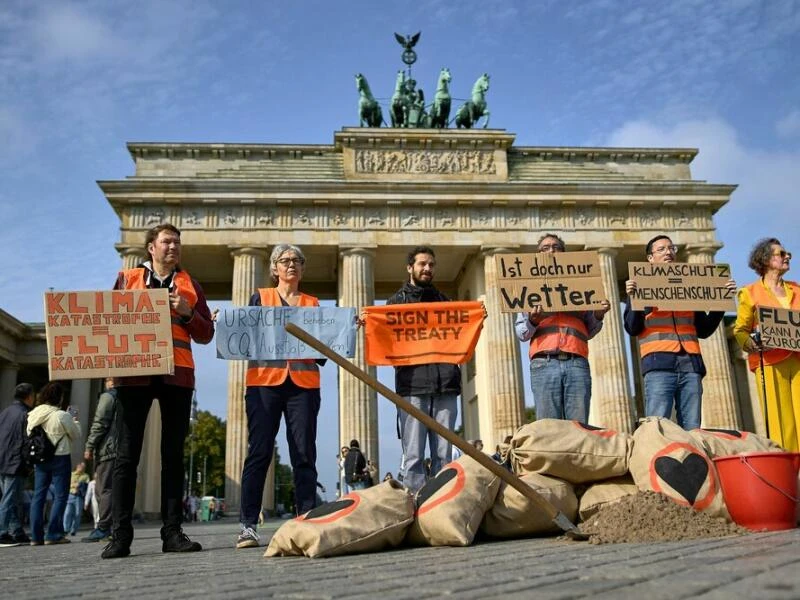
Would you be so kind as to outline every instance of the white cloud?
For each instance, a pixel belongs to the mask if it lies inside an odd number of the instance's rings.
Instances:
[[[776,133],[781,137],[787,138],[792,137],[798,137],[800,134],[800,110],[794,110],[778,121],[775,126]]]
[[[32,23],[32,38],[42,56],[51,60],[77,60],[107,58],[119,54],[123,45],[108,23],[104,22],[98,13],[85,10],[75,5],[64,4],[44,8]]]

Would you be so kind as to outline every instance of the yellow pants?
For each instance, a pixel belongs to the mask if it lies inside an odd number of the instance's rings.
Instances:
[[[800,360],[798,353],[794,353],[789,358],[776,364],[764,367],[764,383],[762,387],[761,371],[760,367],[756,369],[755,375],[762,413],[764,406],[763,388],[766,388],[769,437],[788,451],[795,452],[800,451],[800,440],[798,436],[800,429]]]

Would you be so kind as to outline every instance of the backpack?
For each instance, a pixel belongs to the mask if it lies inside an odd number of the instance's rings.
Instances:
[[[30,465],[34,465],[46,463],[54,459],[56,447],[51,441],[44,430],[41,425],[36,425],[32,430],[25,443],[25,456],[26,460]]]

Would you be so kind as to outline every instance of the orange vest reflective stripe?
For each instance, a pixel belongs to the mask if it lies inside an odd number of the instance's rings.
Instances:
[[[246,386],[275,386],[280,385],[289,377],[298,387],[310,389],[320,389],[320,375],[319,368],[314,359],[300,359],[296,360],[249,360],[246,376]],[[280,296],[275,288],[258,288],[262,306],[281,306],[282,304]],[[318,298],[301,293],[298,306],[319,306]]]
[[[588,342],[589,334],[584,320],[573,313],[557,313],[546,317],[538,324],[531,340],[529,354],[530,358],[539,353],[546,353],[567,352],[588,358]]]
[[[761,281],[745,286],[755,307],[762,306],[783,308],[769,290],[765,287]],[[765,366],[776,364],[790,357],[793,353],[792,351],[780,349],[765,349],[763,353],[763,360]],[[786,282],[792,289],[792,298],[789,309],[795,311],[800,310],[800,286],[792,282]],[[755,371],[760,365],[760,357],[758,352],[748,354],[748,366],[751,371]]]
[[[645,316],[645,328],[638,336],[640,347],[640,356],[643,357],[651,353],[659,352],[680,353],[682,349],[689,354],[700,354],[700,347],[694,322],[694,311],[662,311],[654,310]]]
[[[187,329],[181,318],[175,311],[171,310],[171,330],[173,342],[173,353],[175,366],[195,369],[191,347],[191,339]],[[198,297],[188,273],[184,271],[177,271],[173,277],[173,284],[179,293],[194,310]],[[136,268],[123,271],[125,289],[146,289],[144,268]]]

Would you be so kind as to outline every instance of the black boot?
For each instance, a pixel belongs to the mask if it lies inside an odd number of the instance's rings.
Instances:
[[[130,543],[124,543],[121,541],[113,540],[108,544],[107,544],[102,552],[101,557],[104,559],[109,559],[126,557],[130,555]]]
[[[162,552],[195,552],[203,550],[201,544],[192,541],[180,528],[168,530],[162,529]]]

